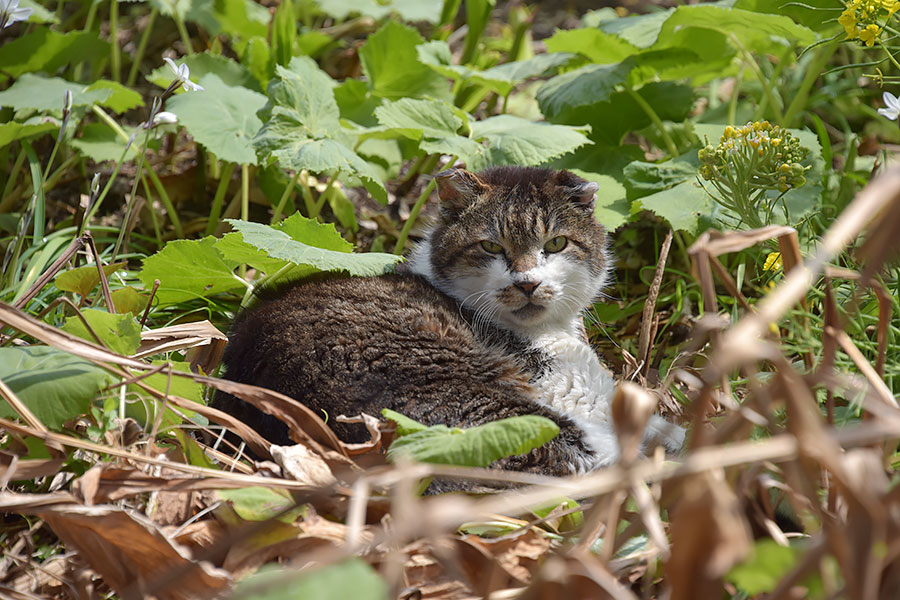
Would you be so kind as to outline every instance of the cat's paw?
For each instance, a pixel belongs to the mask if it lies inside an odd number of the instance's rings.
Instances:
[[[610,423],[606,421],[590,421],[575,419],[576,423],[583,432],[583,440],[590,450],[588,454],[580,455],[576,468],[577,472],[581,473],[612,465],[619,460],[620,452],[617,437]]]

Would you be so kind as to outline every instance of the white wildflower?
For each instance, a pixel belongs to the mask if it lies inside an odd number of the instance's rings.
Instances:
[[[177,65],[172,59],[165,57],[163,59],[169,66],[175,76],[175,79],[172,84],[172,88],[182,85],[185,91],[204,91],[203,87],[189,80],[190,75],[189,68],[186,64]]]
[[[19,0],[0,0],[0,29],[6,28],[19,21],[27,21],[33,11],[33,8],[18,8]]]
[[[169,124],[173,124],[177,123],[178,119],[177,115],[171,112],[162,111],[157,113],[153,119],[152,126],[156,127],[154,126]]]
[[[880,108],[877,112],[890,120],[897,120],[900,115],[900,99],[889,92],[883,92],[883,100],[887,108]]]

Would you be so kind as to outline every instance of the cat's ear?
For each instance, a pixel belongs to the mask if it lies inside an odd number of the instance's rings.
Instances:
[[[442,210],[450,214],[460,211],[470,204],[487,190],[488,186],[484,183],[474,174],[462,168],[455,168],[440,172],[435,177]]]
[[[565,195],[573,202],[587,208],[593,208],[596,193],[599,189],[599,185],[594,182],[584,182],[573,185],[564,186]]]

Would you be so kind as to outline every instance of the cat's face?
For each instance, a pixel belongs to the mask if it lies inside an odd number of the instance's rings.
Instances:
[[[476,176],[460,169],[438,177],[442,207],[442,221],[433,231],[427,244],[430,255],[430,271],[427,275],[437,287],[474,312],[477,320],[487,320],[512,329],[568,325],[579,312],[591,304],[606,284],[610,267],[605,230],[593,217],[593,195],[597,187],[567,172],[524,167],[503,167],[488,170]],[[419,271],[417,263],[425,257],[413,256],[414,269]]]

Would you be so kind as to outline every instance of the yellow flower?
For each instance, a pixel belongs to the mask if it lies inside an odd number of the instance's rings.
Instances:
[[[858,33],[856,26],[856,10],[853,4],[851,4],[844,10],[838,20],[839,24],[843,26],[847,34],[847,39],[852,39],[856,37]]]
[[[773,252],[768,254],[765,262],[763,268],[764,271],[778,271],[782,270],[783,266],[782,258],[780,252]]]
[[[881,28],[873,23],[865,27],[865,29],[861,30],[858,35],[860,40],[864,42],[869,47],[873,47],[875,40],[881,32]]]

